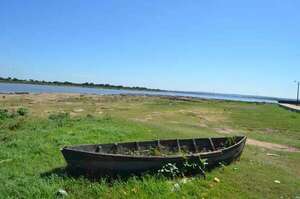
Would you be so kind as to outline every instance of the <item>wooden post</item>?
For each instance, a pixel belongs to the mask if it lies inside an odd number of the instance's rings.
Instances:
[[[159,150],[161,149],[160,140],[157,140],[157,146]]]
[[[179,139],[175,140],[177,141],[177,146],[179,154],[181,151],[180,143]]]
[[[140,148],[139,143],[137,142],[135,142],[137,152],[138,150],[139,152]]]
[[[193,144],[195,153],[198,153],[198,150],[197,145],[195,139],[192,139]]]
[[[118,143],[115,143],[114,145],[116,153],[118,154],[119,152],[118,147]]]
[[[213,151],[217,150],[216,149],[213,142],[211,138],[209,138],[210,143],[212,147]]]
[[[97,152],[101,153],[102,151],[102,146],[97,146],[96,151]]]

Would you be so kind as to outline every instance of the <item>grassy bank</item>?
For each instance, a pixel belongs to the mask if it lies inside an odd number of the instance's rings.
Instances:
[[[152,139],[165,138],[175,138],[221,136],[242,133],[253,139],[291,146],[300,147],[300,114],[290,112],[275,105],[235,102],[210,101],[202,100],[191,102],[155,97],[103,96],[67,94],[38,94],[34,95],[0,95],[0,109],[8,109],[8,114],[0,119],[0,198],[55,198],[58,190],[63,189],[67,191],[69,198],[152,198],[155,194],[159,198],[293,198],[300,197],[300,153],[283,152],[247,145],[240,161],[224,168],[219,168],[207,174],[207,179],[197,177],[186,180],[178,179],[171,180],[155,176],[132,177],[126,180],[117,180],[111,183],[104,180],[92,182],[82,177],[78,178],[68,176],[64,169],[65,163],[59,149],[66,145]],[[21,106],[29,111],[23,114],[18,111]],[[214,181],[215,176],[220,179],[219,183]],[[268,153],[276,154],[279,156],[269,156]],[[279,180],[280,184],[274,183]]]

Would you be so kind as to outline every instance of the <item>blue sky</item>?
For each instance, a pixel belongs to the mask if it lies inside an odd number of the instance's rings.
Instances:
[[[292,82],[300,77],[300,1],[296,0],[250,0],[246,1],[234,0],[216,0],[210,1],[188,0],[153,0],[149,1],[135,0],[116,0],[104,1],[94,0],[84,1],[75,0],[27,1],[11,0],[0,0],[0,76],[10,76],[29,79],[51,80],[118,84],[130,86],[141,86],[174,90],[197,91],[262,95],[284,97],[295,97],[296,85]]]

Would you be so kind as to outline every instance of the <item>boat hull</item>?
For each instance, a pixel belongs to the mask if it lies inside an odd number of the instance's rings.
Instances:
[[[206,159],[208,169],[219,165],[221,163],[228,164],[240,157],[242,153],[246,141],[246,137],[242,139],[236,144],[227,148],[206,153],[196,153],[191,155],[181,156],[164,156],[160,157],[152,156],[145,157],[135,156],[122,155],[118,154],[109,154],[95,153],[71,149],[67,148],[68,147],[62,149],[62,153],[68,165],[68,167],[75,171],[104,174],[113,173],[127,174],[128,173],[142,173],[148,171],[154,171],[160,169],[165,165],[169,163],[175,164],[180,167],[185,162],[188,160],[196,161],[200,159]]]

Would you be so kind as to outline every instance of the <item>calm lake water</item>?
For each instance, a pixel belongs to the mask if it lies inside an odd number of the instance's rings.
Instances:
[[[199,92],[191,92],[169,91],[165,92],[143,91],[139,91],[120,89],[122,90],[110,89],[88,88],[83,87],[65,86],[36,85],[26,84],[4,83],[0,83],[0,93],[28,92],[31,93],[70,93],[91,94],[106,95],[117,94],[121,94],[144,95],[154,95],[175,96],[194,97],[204,99],[211,99],[232,100],[237,101],[256,102],[277,103],[276,99],[265,97],[248,96],[242,95],[219,94]]]

